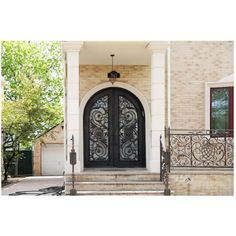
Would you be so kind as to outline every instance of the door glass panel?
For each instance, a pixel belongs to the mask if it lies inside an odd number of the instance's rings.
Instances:
[[[108,160],[108,147],[109,143],[108,136],[108,96],[103,96],[96,101],[91,108],[89,115],[89,161],[104,161]]]
[[[224,88],[220,88],[222,89],[213,89],[212,92],[212,100],[211,98],[212,104],[211,103],[212,108],[212,112],[211,117],[212,121],[212,125],[211,129],[219,129],[217,130],[228,129],[229,127],[229,108],[228,110],[229,104],[229,98],[228,89]]]
[[[137,161],[138,159],[138,119],[137,112],[133,104],[123,96],[119,96],[119,131],[120,153],[120,160],[125,161]]]

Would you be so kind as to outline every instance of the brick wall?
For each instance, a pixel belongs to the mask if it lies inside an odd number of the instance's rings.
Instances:
[[[192,42],[171,42],[171,57],[170,61],[171,65],[171,127],[174,129],[205,129],[205,82],[215,82],[233,73],[233,41],[194,41]],[[150,66],[144,65],[115,65],[115,70],[121,73],[121,77],[118,81],[132,85],[144,94],[150,106],[150,91],[151,87],[150,74]],[[80,101],[89,90],[100,84],[108,81],[107,74],[111,69],[111,65],[80,65]],[[166,124],[167,126],[167,92],[166,94]],[[167,79],[166,81],[166,90],[167,88]]]
[[[121,78],[117,79],[117,81],[129,84],[137,89],[144,95],[150,105],[150,67],[143,65],[117,65],[114,69],[121,74]],[[101,65],[80,65],[80,102],[88,91],[101,83],[108,82],[107,73],[111,71],[111,66]]]
[[[229,195],[234,195],[234,177],[233,170],[215,170],[211,169],[209,170],[187,170],[183,171],[179,170],[172,170],[170,176],[170,182],[171,190],[174,191],[172,195],[216,195],[220,196]]]
[[[171,127],[175,129],[205,129],[205,102],[204,98],[205,90],[205,82],[215,82],[233,73],[233,42],[219,42],[203,42],[172,42],[171,51]]]

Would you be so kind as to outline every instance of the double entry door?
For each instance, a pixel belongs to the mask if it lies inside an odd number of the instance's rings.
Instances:
[[[143,107],[138,98],[128,91],[120,88],[109,88],[97,92],[88,102],[84,111],[84,164],[85,168],[91,167],[95,168],[98,167],[102,168],[107,167],[124,168],[141,167],[145,167],[145,115]]]

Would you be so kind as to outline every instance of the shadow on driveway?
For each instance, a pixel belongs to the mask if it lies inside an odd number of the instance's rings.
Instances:
[[[38,195],[53,195],[53,191],[54,192],[60,189],[64,185],[64,181],[63,176],[32,176],[30,177],[26,177],[21,179],[16,183],[15,183],[2,187],[2,195],[24,195],[22,196],[28,195],[32,196],[33,195],[37,196]],[[14,194],[17,192],[21,192],[23,194]]]

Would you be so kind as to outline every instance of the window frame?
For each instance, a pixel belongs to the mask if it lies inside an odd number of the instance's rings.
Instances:
[[[212,106],[212,95],[214,90],[218,90],[225,89],[223,90],[227,89],[228,93],[228,129],[226,129],[229,130],[228,136],[232,136],[232,131],[234,128],[234,121],[233,123],[234,111],[233,103],[234,97],[234,87],[232,86],[228,86],[224,87],[211,87],[210,90],[210,129],[214,130],[218,130],[214,127],[215,128],[211,128],[213,127]],[[223,132],[223,129],[222,130]]]
[[[231,75],[226,77],[218,81],[214,82],[205,82],[205,130],[210,130],[211,126],[210,125],[211,116],[210,118],[211,97],[210,90],[212,88],[216,88],[233,87],[234,89],[234,85],[233,74]],[[231,119],[233,123],[233,117],[231,118]],[[232,99],[232,104],[233,102],[233,97]],[[232,110],[232,115],[233,116],[233,112]],[[233,108],[233,103],[232,106]]]

